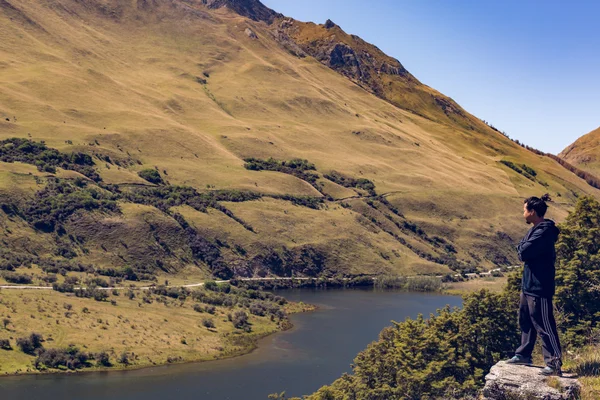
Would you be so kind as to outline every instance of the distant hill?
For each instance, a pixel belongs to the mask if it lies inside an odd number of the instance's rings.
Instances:
[[[555,199],[550,215],[560,221],[581,194],[598,196],[600,192],[551,159],[531,153],[485,125],[446,96],[421,83],[396,60],[331,22],[321,25],[287,19],[258,1],[123,0],[0,0],[0,181],[2,253],[5,271],[33,264],[33,271],[95,272],[127,279],[150,279],[154,276],[216,277],[270,275],[442,274],[516,263],[514,245],[526,228],[520,215],[523,197],[549,192]]]
[[[600,128],[599,128],[581,137],[572,144],[563,150],[559,155],[560,157],[584,170],[596,175],[600,175]]]

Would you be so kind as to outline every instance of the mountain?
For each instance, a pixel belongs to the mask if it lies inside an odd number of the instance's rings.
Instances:
[[[183,277],[281,275],[440,274],[478,270],[517,262],[513,248],[525,228],[521,216],[522,198],[549,192],[555,199],[550,216],[562,220],[580,195],[598,196],[600,192],[550,158],[534,155],[482,123],[449,98],[423,84],[394,59],[331,22],[318,26],[284,17],[257,1],[161,0],[0,0],[0,184],[3,269],[40,273],[49,271],[70,273],[91,272],[133,280],[173,275]]]
[[[363,88],[401,108],[440,123],[454,123],[467,129],[482,128],[482,122],[470,115],[450,98],[423,84],[407,71],[399,61],[387,55],[375,46],[366,42],[357,36],[348,34],[329,19],[325,24],[303,23],[289,18],[279,19],[278,31],[282,31],[294,40],[305,52],[331,68],[347,77]]]
[[[596,175],[600,175],[600,128],[599,128],[581,137],[561,152],[559,156],[568,162],[584,170]]]
[[[269,24],[273,23],[275,19],[283,17],[283,15],[276,12],[262,4],[259,0],[202,0],[203,4],[212,9],[227,8],[242,16],[249,18],[255,21],[263,21]]]
[[[363,88],[399,107],[438,122],[452,122],[457,123],[468,129],[482,128],[482,121],[470,115],[450,98],[423,84],[407,71],[399,61],[387,55],[374,45],[366,42],[357,36],[348,34],[339,26],[329,19],[324,24],[306,23],[279,14],[263,5],[258,1],[206,0],[210,8],[227,8],[256,21],[264,21],[271,26],[271,32],[276,39],[285,46],[291,45],[289,49],[294,55],[302,57],[309,55],[350,79]]]

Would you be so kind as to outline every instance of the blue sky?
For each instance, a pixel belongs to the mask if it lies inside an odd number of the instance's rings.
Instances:
[[[323,23],[330,18],[347,32],[360,36],[399,60],[419,80],[451,97],[473,114],[488,121],[511,136],[543,151],[557,153],[582,135],[600,126],[600,1],[523,1],[411,0],[263,0],[264,4],[279,12],[299,20]]]

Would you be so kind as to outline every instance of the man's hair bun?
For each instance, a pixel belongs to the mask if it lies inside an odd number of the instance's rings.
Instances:
[[[547,193],[545,194],[541,197],[541,200],[545,202],[549,202],[552,201],[550,195]]]

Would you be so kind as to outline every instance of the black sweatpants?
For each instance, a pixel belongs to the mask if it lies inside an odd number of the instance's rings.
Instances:
[[[560,344],[556,327],[556,323],[553,314],[553,310],[552,299],[527,295],[521,292],[519,316],[519,321],[522,334],[521,345],[516,351],[516,354],[530,358],[532,354],[536,340],[537,335],[541,337],[544,360],[548,366],[560,368],[562,364],[561,357],[562,357]]]

